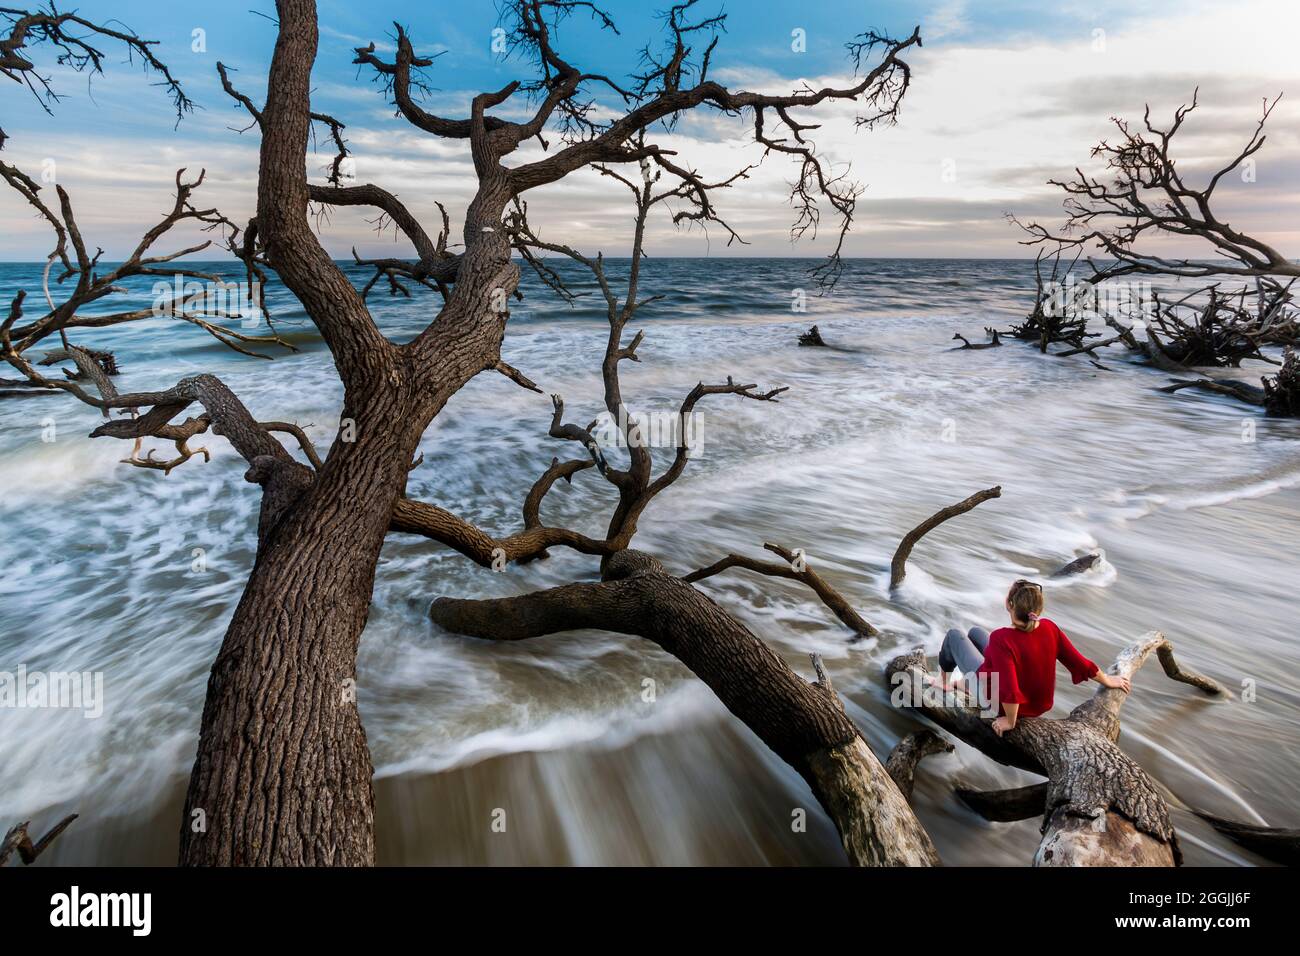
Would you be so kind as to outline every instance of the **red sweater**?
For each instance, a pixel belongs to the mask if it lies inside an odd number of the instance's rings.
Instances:
[[[1060,661],[1069,671],[1076,685],[1098,673],[1098,666],[1078,652],[1060,628],[1044,617],[1033,631],[1022,631],[1008,626],[992,632],[979,673],[988,675],[990,696],[995,696],[1000,705],[1019,704],[1018,718],[1039,716],[1053,707],[1055,680],[1055,662]]]

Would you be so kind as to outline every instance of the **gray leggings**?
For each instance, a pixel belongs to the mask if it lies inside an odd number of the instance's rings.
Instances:
[[[956,628],[948,630],[939,653],[939,665],[944,672],[958,671],[963,674],[968,674],[978,670],[984,659],[984,653],[990,638],[989,632],[981,627],[972,627],[965,636]]]

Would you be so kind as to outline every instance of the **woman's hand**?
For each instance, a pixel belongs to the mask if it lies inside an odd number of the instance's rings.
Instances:
[[[998,736],[1002,736],[1006,732],[1012,730],[1016,726],[1015,722],[1004,715],[996,718],[991,725],[993,730]]]
[[[1128,693],[1131,691],[1131,683],[1129,678],[1125,677],[1107,674],[1099,671],[1095,678],[1099,683],[1108,688],[1117,689],[1121,689]]]

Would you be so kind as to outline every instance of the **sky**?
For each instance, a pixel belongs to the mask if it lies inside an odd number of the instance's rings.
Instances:
[[[1108,134],[1110,116],[1140,118],[1146,102],[1161,123],[1199,87],[1199,106],[1177,138],[1181,172],[1194,180],[1236,154],[1255,126],[1264,100],[1284,92],[1251,177],[1228,176],[1220,188],[1221,219],[1300,258],[1300,3],[1295,0],[1096,2],[784,0],[700,1],[702,14],[728,13],[710,76],[731,87],[786,93],[802,81],[844,83],[852,74],[843,43],[869,28],[904,37],[919,24],[925,46],[908,54],[914,77],[896,127],[857,132],[853,104],[833,103],[816,110],[813,139],[833,167],[866,186],[844,254],[869,257],[1031,257],[1005,215],[1059,222],[1061,195],[1045,182],[1093,166],[1089,149]],[[255,207],[258,136],[218,84],[216,62],[232,67],[235,84],[260,104],[275,38],[271,1],[83,0],[76,9],[88,19],[120,21],[151,40],[200,108],[177,125],[166,95],[108,43],[106,73],[90,79],[55,66],[49,50],[30,52],[63,97],[50,117],[20,85],[5,83],[0,98],[0,125],[11,136],[0,158],[68,190],[86,241],[119,258],[169,205],[176,168],[208,173],[196,200],[243,222]],[[320,48],[313,76],[313,107],[345,122],[358,182],[374,182],[394,192],[436,233],[436,200],[447,206],[455,227],[476,186],[466,143],[431,137],[395,115],[369,71],[352,65],[353,48],[373,41],[381,55],[391,57],[394,20],[409,29],[419,53],[436,54],[426,109],[463,116],[472,95],[529,75],[527,65],[491,51],[498,13],[494,0],[431,3],[425,0],[320,1]],[[651,255],[824,255],[833,247],[833,230],[792,245],[788,184],[797,170],[773,155],[746,182],[716,198],[720,211],[750,244],[728,246],[725,231],[677,228],[665,214],[652,221],[646,249]],[[528,194],[530,218],[543,237],[614,257],[628,252],[632,215],[625,188],[594,174],[581,174]],[[558,31],[560,51],[584,70],[625,76],[636,69],[639,49],[664,37],[657,13],[669,1],[608,0],[617,36],[576,13]],[[706,175],[729,174],[758,159],[749,120],[710,113],[692,119],[658,140]],[[373,229],[364,210],[337,210],[320,228],[323,243],[336,257],[409,254],[404,238]],[[41,261],[52,248],[51,236],[17,195],[0,192],[0,261]],[[324,144],[307,162],[317,182],[332,155]],[[1160,251],[1195,255],[1199,247],[1170,244]],[[598,107],[614,110],[619,102],[597,91]]]

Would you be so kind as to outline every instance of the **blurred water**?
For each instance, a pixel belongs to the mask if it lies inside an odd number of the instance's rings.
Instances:
[[[882,755],[912,726],[879,688],[882,662],[917,643],[934,650],[948,625],[999,624],[1005,586],[1015,575],[1042,575],[1089,549],[1105,549],[1101,568],[1048,589],[1049,614],[1099,663],[1151,627],[1166,631],[1185,662],[1239,691],[1232,703],[1212,703],[1148,667],[1126,707],[1124,746],[1182,802],[1235,818],[1295,827],[1300,755],[1294,516],[1300,499],[1300,424],[1262,419],[1226,398],[1154,393],[1166,377],[1151,370],[1047,358],[1022,345],[953,352],[951,337],[1022,315],[1032,284],[1032,263],[988,260],[866,260],[853,262],[833,297],[815,298],[801,260],[649,260],[643,293],[666,296],[641,312],[641,364],[624,363],[624,394],[637,411],[670,412],[694,383],[725,378],[791,387],[778,405],[712,397],[702,404],[704,447],[679,483],[649,509],[636,542],[682,573],[734,550],[760,555],[764,540],[799,548],[885,632],[877,641],[849,643],[843,628],[798,584],[732,572],[701,584],[806,675],[808,652],[820,652],[873,748]],[[505,595],[596,575],[595,561],[568,553],[495,575],[428,541],[393,535],[385,547],[359,662],[359,698],[375,765],[381,863],[839,863],[837,838],[804,785],[674,660],[644,641],[587,631],[505,646],[441,634],[423,618],[432,597]],[[258,497],[224,439],[202,435],[213,461],[192,460],[167,476],[122,465],[125,443],[86,439],[99,414],[60,395],[1,399],[0,669],[103,671],[106,701],[99,720],[68,710],[0,709],[0,823],[83,814],[45,857],[51,863],[172,863],[209,667],[253,558]],[[575,451],[546,437],[550,400],[486,374],[460,392],[428,432],[408,490],[501,534],[517,528],[523,493],[553,457]],[[220,375],[261,419],[298,420],[326,448],[337,426],[340,390],[327,353],[295,304],[279,286],[269,291],[280,328],[304,349],[271,363],[231,354],[193,326],[164,319],[75,335],[74,342],[116,351],[124,390],[164,387],[203,369]],[[585,422],[597,413],[604,319],[596,296],[567,308],[527,278],[505,342],[505,357],[549,391],[565,394],[570,420]],[[1001,787],[1030,779],[961,746],[921,769],[915,802],[947,863],[1027,864],[1037,840],[1036,824],[986,825],[953,798],[952,784]],[[938,529],[915,550],[902,602],[887,600],[888,561],[901,534],[931,511],[996,483],[1004,496]],[[613,495],[588,471],[547,497],[547,520],[601,533]],[[433,315],[437,298],[426,292],[412,300],[376,295],[372,309],[390,337],[405,342]],[[1259,863],[1181,810],[1175,813],[1191,864]],[[0,264],[0,302],[22,283],[37,296],[39,266]],[[797,348],[796,334],[815,321],[833,349]],[[149,300],[147,284],[103,307],[106,312]],[[1084,690],[1062,686],[1057,711],[1080,700]],[[809,809],[807,833],[790,828],[795,809]],[[797,288],[809,289],[806,314],[790,310]],[[507,832],[491,829],[503,809]]]

